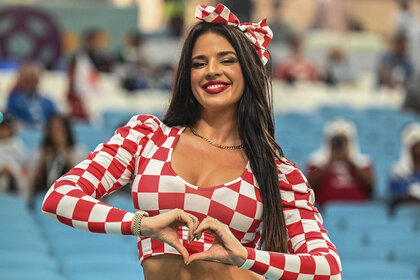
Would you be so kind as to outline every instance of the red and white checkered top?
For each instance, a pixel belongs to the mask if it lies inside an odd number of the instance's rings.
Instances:
[[[131,234],[131,224],[134,214],[105,204],[97,200],[132,181],[132,193],[134,208],[148,211],[151,216],[176,208],[180,208],[198,217],[200,221],[208,216],[215,218],[229,226],[233,234],[247,249],[249,253],[248,259],[242,267],[273,279],[341,279],[341,264],[335,248],[322,226],[322,219],[314,205],[314,195],[305,178],[298,168],[289,162],[285,163],[278,162],[279,180],[288,235],[289,254],[262,251],[255,249],[260,237],[261,227],[262,201],[257,183],[248,164],[240,177],[232,181],[219,186],[200,188],[187,182],[177,175],[171,166],[171,155],[176,142],[185,127],[168,127],[153,116],[141,115],[132,118],[127,125],[117,130],[115,135],[103,144],[99,145],[85,160],[55,182],[46,195],[42,209],[45,214],[75,228],[95,232],[121,234]],[[139,257],[140,262],[148,257],[164,254],[179,254],[172,246],[150,238],[142,237],[138,239]],[[213,237],[206,233],[197,241],[187,243],[187,228],[180,228],[179,235],[182,243],[190,253],[202,252],[212,245]]]

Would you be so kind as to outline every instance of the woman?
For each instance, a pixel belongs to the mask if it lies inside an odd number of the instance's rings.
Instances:
[[[272,278],[295,279],[307,274],[310,279],[341,279],[340,260],[321,223],[321,217],[313,205],[314,196],[301,172],[283,157],[280,147],[276,144],[268,94],[269,82],[264,66],[268,56],[266,49],[272,33],[264,21],[257,24],[241,24],[227,8],[220,4],[215,8],[203,5],[197,8],[196,15],[202,22],[193,27],[185,41],[177,72],[171,104],[162,122],[152,116],[136,116],[107,142],[101,145],[84,161],[55,183],[44,200],[43,211],[48,215],[74,227],[97,232],[121,234],[134,234],[138,236],[139,259],[142,264],[146,279],[263,279],[262,275]],[[99,203],[95,200],[119,188],[131,179],[134,208],[141,209],[134,214]],[[265,251],[256,250],[258,242]]]
[[[16,134],[16,123],[13,117],[6,113],[3,120],[3,115],[0,111],[0,196],[5,193],[8,193],[20,196],[26,200],[29,196],[25,173],[24,171],[26,166],[25,159],[26,161],[24,145],[20,138]]]
[[[69,171],[74,165],[85,157],[85,154],[82,148],[77,145],[72,131],[70,121],[66,116],[60,115],[55,115],[50,119],[45,128],[42,142],[42,146],[34,161],[36,169],[35,168],[33,178],[34,194],[47,191],[50,186],[60,177]]]

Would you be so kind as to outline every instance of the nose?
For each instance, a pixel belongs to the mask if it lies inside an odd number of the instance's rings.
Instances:
[[[217,77],[221,75],[221,69],[220,64],[215,60],[213,59],[208,62],[206,77],[206,78],[211,79],[215,77]]]

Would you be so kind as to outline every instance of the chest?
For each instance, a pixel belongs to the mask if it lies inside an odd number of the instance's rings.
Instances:
[[[168,137],[159,143],[155,143],[149,147],[145,146],[145,152],[141,154],[137,161],[135,174],[132,185],[132,195],[135,208],[147,211],[153,216],[175,208],[182,209],[197,216],[201,220],[208,216],[215,218],[228,225],[232,229],[243,233],[256,231],[260,223],[262,212],[262,202],[259,190],[255,183],[255,179],[248,165],[236,179],[216,186],[202,188],[192,184],[184,179],[176,173],[171,164],[171,157],[176,136]]]

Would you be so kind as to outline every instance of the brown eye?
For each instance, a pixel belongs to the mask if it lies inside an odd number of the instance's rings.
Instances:
[[[197,68],[195,69],[200,68],[201,68],[205,66],[206,64],[203,62],[193,62],[192,64],[192,68]]]
[[[232,64],[237,62],[239,61],[235,58],[229,58],[225,59],[221,62],[224,64]]]

